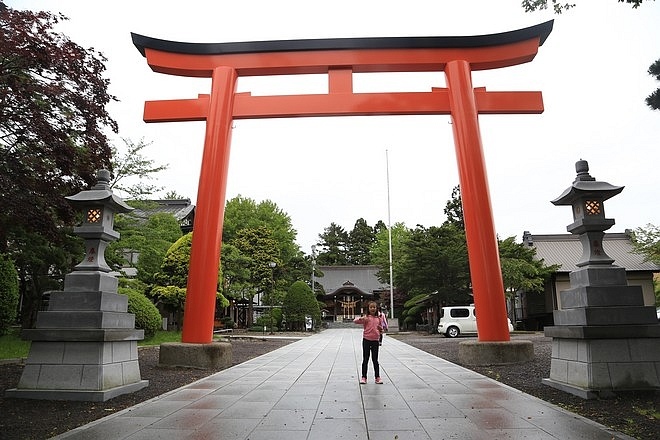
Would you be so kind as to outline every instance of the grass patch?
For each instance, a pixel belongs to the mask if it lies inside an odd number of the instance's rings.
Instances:
[[[633,405],[633,410],[637,413],[641,415],[650,419],[659,420],[660,420],[660,411],[656,410],[655,407],[650,404],[651,406],[647,408],[642,408],[634,406]]]
[[[151,338],[147,340],[138,341],[138,346],[156,346],[162,343],[173,342],[181,342],[181,331],[168,331],[160,330],[162,331],[157,331],[155,335]]]
[[[0,359],[6,359],[23,358],[28,357],[31,341],[20,339],[20,328],[12,328],[6,335],[0,336]],[[166,342],[181,342],[181,332],[167,331],[158,331],[155,336],[147,340],[138,341],[138,346],[156,346]]]
[[[20,336],[20,328],[11,328],[7,334],[0,337],[0,359],[5,359],[24,358],[28,356],[30,345],[30,341],[22,340]]]

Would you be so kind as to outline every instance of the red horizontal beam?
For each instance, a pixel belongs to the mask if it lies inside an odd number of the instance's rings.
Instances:
[[[253,96],[248,93],[236,94],[234,100],[233,119],[248,119],[293,117],[340,116],[438,114],[447,115],[451,113],[447,89],[435,89],[431,92],[361,93],[344,93],[320,94],[264,96]],[[544,111],[541,92],[487,92],[484,88],[474,89],[479,114],[538,114]],[[209,95],[201,95],[196,99],[149,101],[145,103],[144,121],[149,122],[202,121],[208,117]]]

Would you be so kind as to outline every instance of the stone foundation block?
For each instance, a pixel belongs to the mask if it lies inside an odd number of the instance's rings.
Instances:
[[[482,342],[478,341],[467,341],[459,343],[459,359],[463,364],[470,365],[502,365],[526,362],[534,358],[533,342],[529,341]]]
[[[183,343],[164,343],[160,345],[159,360],[159,366],[172,367],[182,367],[208,369],[229,368],[232,364],[232,351],[230,343],[222,342],[216,342],[207,344]]]
[[[660,362],[656,361],[660,339],[656,338],[644,339],[625,339],[579,340],[554,338],[550,374],[542,383],[587,399],[610,397],[619,392],[645,390],[660,390]],[[578,346],[577,356],[573,355],[573,350],[568,348]]]

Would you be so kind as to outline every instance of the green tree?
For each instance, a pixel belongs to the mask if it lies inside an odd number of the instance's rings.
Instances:
[[[645,227],[639,227],[634,230],[631,238],[635,252],[644,256],[646,261],[650,261],[656,264],[660,265],[660,227],[648,223]]]
[[[300,255],[300,249],[295,242],[297,233],[293,228],[290,217],[273,202],[268,200],[257,203],[252,199],[243,197],[239,195],[230,200],[226,203],[223,227],[223,243],[232,243],[241,229],[255,229],[259,227],[265,227],[269,229],[279,248],[279,257],[284,263]]]
[[[281,266],[282,262],[279,258],[279,252],[278,243],[271,230],[264,226],[253,228],[240,229],[232,243],[241,254],[250,258],[243,261],[249,263],[249,285],[253,288],[252,292],[260,294],[262,303],[270,306],[269,321],[271,331],[274,324],[272,311],[274,307],[281,305],[282,296],[276,287],[279,279],[276,268]],[[249,310],[250,316],[253,310]]]
[[[465,230],[463,208],[461,195],[460,186],[456,186],[452,189],[451,198],[445,205],[444,212],[447,217],[445,223],[452,224],[461,230]]]
[[[111,149],[106,136],[107,131],[117,132],[117,125],[107,112],[107,104],[116,99],[108,93],[108,80],[103,77],[106,58],[92,49],[84,49],[52,28],[67,17],[43,12],[17,11],[0,2],[0,205],[0,252],[10,255],[19,273],[19,290],[23,298],[24,326],[31,326],[42,293],[52,280],[61,281],[60,274],[67,272],[81,248],[71,244],[71,227],[75,222],[76,213],[64,198],[89,187],[94,183],[97,169],[110,168]]]
[[[543,10],[548,8],[549,2],[548,0],[523,0],[522,5],[526,13],[527,12],[532,12],[538,10]],[[557,15],[576,6],[574,3],[563,3],[559,0],[550,0],[554,11]],[[644,0],[616,0],[620,3],[624,3],[631,4],[633,8],[637,8],[642,4]]]
[[[646,98],[646,102],[649,107],[655,110],[660,110],[660,87],[654,91]],[[660,81],[660,59],[658,59],[648,68],[648,73],[652,76],[658,81]]]
[[[149,184],[146,181],[153,179],[154,175],[168,168],[168,165],[156,165],[153,160],[147,158],[142,154],[142,150],[151,144],[146,142],[143,139],[136,143],[129,139],[121,138],[126,147],[126,153],[122,156],[116,147],[112,147],[112,179],[110,183],[111,188],[121,190],[127,193],[130,198],[137,199],[141,199],[163,189]],[[139,178],[137,183],[129,184],[124,182],[133,178]]]
[[[437,304],[452,304],[464,302],[469,292],[470,280],[469,267],[465,235],[463,231],[452,225],[444,225],[440,227],[425,227],[418,225],[411,233],[409,238],[404,245],[404,251],[406,256],[399,267],[395,267],[394,274],[394,281],[396,286],[403,289],[411,294],[438,292],[434,301]]]
[[[310,278],[311,270],[311,262],[304,255],[295,241],[298,233],[293,229],[290,217],[273,202],[268,200],[257,203],[251,199],[238,196],[226,202],[223,231],[223,247],[221,260],[225,258],[225,244],[233,244],[239,232],[244,229],[256,229],[260,227],[264,227],[271,231],[271,235],[277,244],[277,262],[278,284],[288,285],[297,280],[306,280]],[[251,254],[244,257],[252,258]]]
[[[525,12],[530,12],[547,9],[549,4],[548,0],[523,0],[522,3]],[[660,87],[654,91],[645,99],[646,103],[651,109],[658,110],[660,109]],[[550,0],[555,14],[560,14],[576,6],[574,3],[563,3],[559,0]],[[660,59],[658,59],[648,68],[648,73],[660,81]],[[638,8],[645,0],[616,0],[620,3],[625,3],[631,5],[633,9]]]
[[[293,330],[305,330],[305,317],[310,316],[315,326],[319,323],[321,318],[320,307],[310,287],[304,281],[297,281],[290,286],[283,302],[283,312],[288,326]]]
[[[426,228],[420,225],[410,232],[408,239],[404,242],[402,251],[403,255],[393,269],[394,285],[408,294],[411,298],[417,295],[424,294],[429,295],[425,304],[419,306],[432,307],[438,312],[441,305],[461,304],[470,300],[470,276],[465,235],[463,231],[451,224],[444,224],[440,227],[432,227]],[[429,322],[429,329],[433,332],[437,331],[437,322]],[[415,319],[408,310],[408,317]]]
[[[153,283],[153,275],[158,272],[168,249],[174,243],[182,236],[181,230],[178,222],[172,214],[160,213],[150,217],[141,229],[140,243],[138,260],[136,265],[137,271],[137,278],[148,284]]]
[[[18,275],[13,263],[6,255],[0,254],[0,336],[6,334],[8,328],[16,322],[17,310],[19,297],[18,282]]]
[[[644,227],[639,227],[634,230],[631,237],[633,246],[635,252],[644,256],[645,260],[660,265],[660,227],[649,223]],[[660,284],[654,278],[654,288],[656,305],[660,307]]]
[[[126,264],[138,269],[138,278],[147,283],[152,283],[153,274],[158,271],[166,251],[181,235],[180,226],[171,214],[158,213],[148,218],[141,218],[134,212],[117,215],[115,219],[115,228],[120,234],[120,240],[110,244],[106,252],[106,262],[117,271]],[[166,165],[156,165],[153,160],[146,158],[141,151],[149,145],[142,140],[136,143],[128,139],[122,139],[126,147],[126,153],[122,156],[116,147],[112,146],[112,167],[113,171],[110,187],[115,190],[121,190],[134,199],[125,202],[134,208],[138,208],[143,212],[153,209],[159,205],[143,198],[161,189],[145,182],[153,179],[153,175],[168,168]],[[128,261],[125,256],[127,252],[140,257],[136,261]],[[175,192],[169,192],[167,198],[179,198]],[[139,179],[137,184],[125,183],[132,178]]]
[[[164,197],[165,200],[177,200],[186,199],[188,198],[184,196],[179,194],[174,190],[171,190],[167,192]]]
[[[173,215],[166,213],[157,213],[145,219],[137,217],[134,212],[117,215],[115,221],[115,228],[120,234],[120,239],[110,244],[106,253],[106,260],[116,271],[126,264],[137,269],[137,278],[147,284],[153,283],[153,275],[159,271],[166,253],[170,246],[180,238],[182,234],[178,221]],[[126,202],[134,208],[148,209],[155,202],[137,201]],[[134,257],[129,262],[125,254],[137,255],[137,262]]]
[[[387,226],[382,220],[378,220],[378,221],[373,228],[374,235],[376,235],[380,233],[380,231],[385,230],[387,230]]]
[[[319,235],[319,241],[317,245],[319,252],[317,259],[318,265],[345,265],[349,263],[347,252],[348,235],[344,228],[333,222],[329,226],[325,228],[323,233]]]
[[[373,228],[369,226],[365,219],[361,218],[356,221],[353,229],[348,233],[347,248],[347,258],[349,263],[353,265],[367,265],[371,263],[370,249],[373,245],[376,239],[375,233]]]
[[[536,252],[535,248],[527,246],[523,243],[515,243],[515,237],[508,237],[506,240],[498,241],[501,267],[503,277],[504,291],[507,298],[511,298],[519,291],[524,291],[530,293],[543,293],[545,282],[559,267],[555,265],[551,266],[546,266],[543,261],[535,258]]]
[[[389,245],[389,231],[386,227],[380,229],[376,235],[376,239],[370,250],[372,264],[376,265],[380,268],[377,274],[378,279],[382,282],[389,284],[389,268],[390,264]],[[411,231],[402,222],[398,222],[391,226],[392,248],[392,262],[397,265],[401,263],[402,259],[405,258],[405,243],[409,238]]]
[[[177,329],[181,329],[183,324],[183,315],[186,297],[186,289],[182,287],[171,285],[155,285],[150,292],[150,297],[154,299],[157,305],[162,305],[165,310],[174,314]]]
[[[21,324],[23,328],[32,328],[36,321],[37,313],[42,302],[43,293],[50,290],[59,290],[63,287],[64,276],[71,271],[72,267],[81,262],[84,256],[83,240],[70,234],[63,234],[57,246],[50,240],[38,233],[30,231],[24,231],[16,236],[11,248],[18,250],[12,256],[19,277],[19,291],[22,307],[20,313]]]
[[[238,232],[237,236],[231,243],[239,250],[241,254],[250,257],[250,263],[249,269],[251,277],[250,282],[259,292],[267,293],[272,290],[274,281],[274,268],[280,265],[278,243],[273,237],[272,231],[265,227],[261,226],[253,229],[243,229]]]
[[[192,242],[192,233],[188,233],[175,242],[168,250],[163,261],[160,272],[154,274],[154,285],[149,294],[156,302],[156,304],[162,303],[168,310],[176,315],[179,326],[183,321],[183,313],[185,302],[190,260],[190,250]],[[229,305],[229,301],[224,297],[220,291],[216,291],[216,295],[221,307],[225,307]],[[222,283],[218,282],[218,288],[219,290]]]
[[[416,325],[422,323],[422,316],[427,308],[426,302],[428,298],[428,294],[417,294],[406,301],[403,305],[404,309],[402,313],[404,328],[410,330],[416,330]]]
[[[251,273],[251,269],[253,262],[251,257],[242,253],[237,247],[230,243],[223,243],[222,248],[221,268],[222,288],[223,295],[228,298],[239,299],[251,299],[254,294],[254,288],[251,282],[252,277]]]

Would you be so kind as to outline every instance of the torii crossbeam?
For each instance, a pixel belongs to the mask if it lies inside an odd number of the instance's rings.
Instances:
[[[153,71],[172,75],[212,78],[211,92],[192,99],[149,101],[145,102],[144,121],[149,122],[206,121],[205,142],[200,175],[184,317],[182,341],[190,343],[208,343],[212,341],[218,268],[221,246],[232,123],[234,119],[326,116],[439,114],[451,116],[459,176],[475,306],[480,311],[478,319],[479,341],[509,341],[509,336],[501,271],[478,119],[478,114],[527,114],[544,112],[541,92],[491,92],[472,86],[471,71],[508,67],[531,61],[552,30],[553,20],[538,25],[503,33],[475,36],[324,39],[268,41],[206,44],[166,41],[132,33],[133,43],[147,60]],[[328,74],[328,94],[263,96],[235,92],[238,76],[293,75],[298,74]],[[447,88],[434,88],[427,92],[354,93],[352,74],[375,72],[444,72]]]

